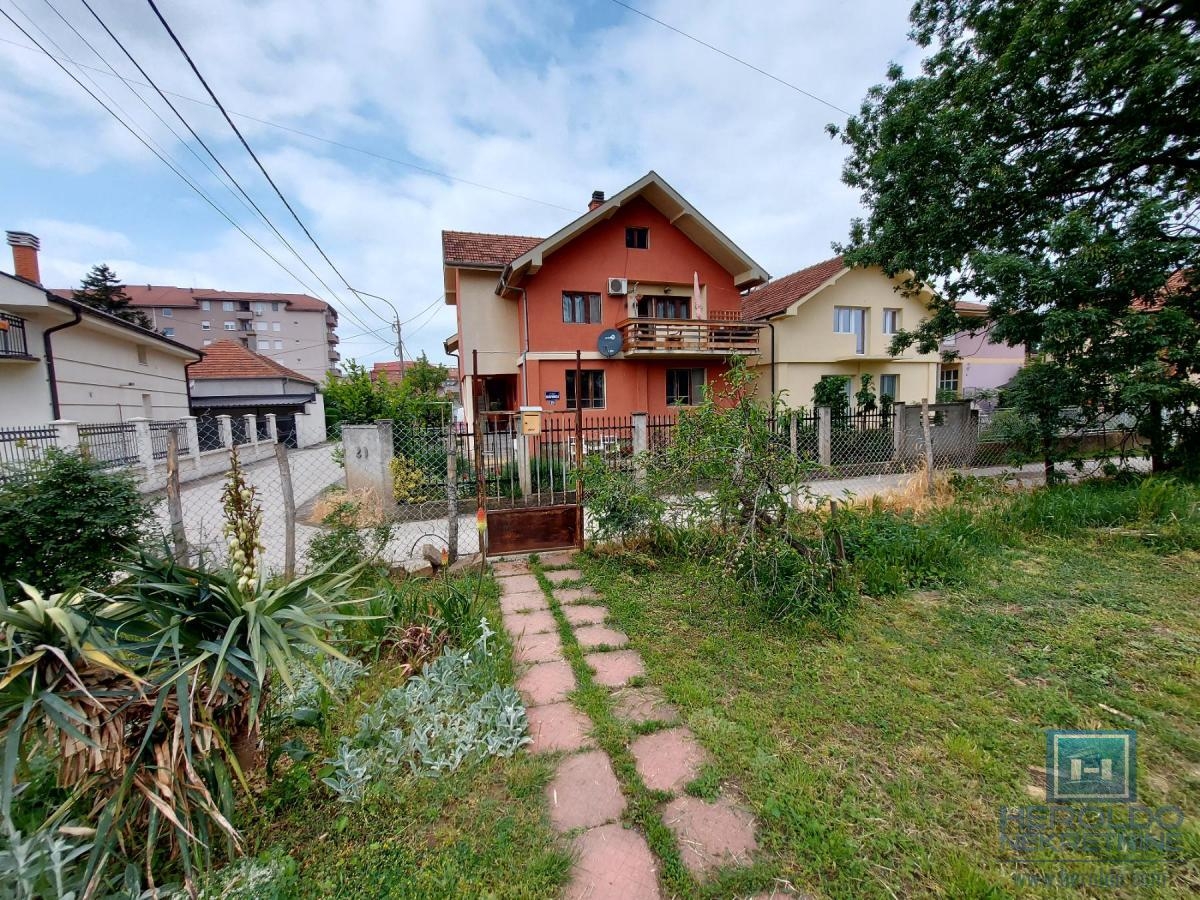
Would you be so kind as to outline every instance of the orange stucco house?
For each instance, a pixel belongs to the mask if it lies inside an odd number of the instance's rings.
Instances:
[[[730,355],[760,355],[762,323],[742,321],[740,292],[768,281],[767,273],[653,171],[609,199],[595,191],[586,213],[547,238],[443,231],[445,302],[456,307],[458,332],[446,340],[446,352],[458,355],[465,417],[472,422],[476,410],[493,415],[523,407],[540,407],[548,412],[582,409],[611,416],[642,412],[661,414],[699,401],[702,384],[719,381]],[[576,379],[576,350],[582,357],[580,376]]]

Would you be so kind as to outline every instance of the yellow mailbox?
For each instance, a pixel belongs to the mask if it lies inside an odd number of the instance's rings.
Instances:
[[[528,436],[536,436],[542,433],[542,407],[520,407],[521,429],[522,434]]]

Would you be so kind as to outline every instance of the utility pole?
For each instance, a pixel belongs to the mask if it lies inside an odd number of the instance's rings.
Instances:
[[[404,371],[404,354],[402,334],[402,323],[397,309],[393,303],[385,297],[367,292],[351,289],[360,299],[365,296],[380,300],[387,304],[393,313],[393,319],[391,327],[396,337],[396,343],[394,349],[400,362],[400,375],[403,379]]]

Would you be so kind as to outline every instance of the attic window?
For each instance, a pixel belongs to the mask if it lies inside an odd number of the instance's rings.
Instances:
[[[626,247],[632,249],[648,249],[648,227],[627,227],[625,231],[626,237]]]

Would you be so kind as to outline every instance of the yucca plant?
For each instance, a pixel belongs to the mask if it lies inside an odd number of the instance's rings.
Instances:
[[[231,821],[236,782],[246,783],[244,768],[258,762],[259,713],[275,675],[290,684],[294,667],[315,663],[324,655],[343,656],[329,641],[339,623],[355,618],[358,603],[345,595],[358,570],[334,572],[337,560],[292,582],[267,583],[259,569],[256,503],[235,465],[227,492],[239,501],[230,513],[234,537],[245,559],[234,556],[229,567],[211,571],[179,564],[165,554],[140,551],[124,569],[124,577],[103,592],[85,591],[48,597],[24,585],[24,599],[10,605],[0,600],[8,656],[0,682],[0,720],[5,784],[13,784],[22,758],[42,751],[58,758],[58,783],[73,793],[58,817],[79,806],[95,821],[87,870],[87,896],[97,892],[111,858],[143,848],[146,880],[153,886],[156,860],[165,853],[178,856],[186,885],[194,884],[196,866],[208,864],[213,847],[223,843],[231,855],[239,851],[239,836]]]

